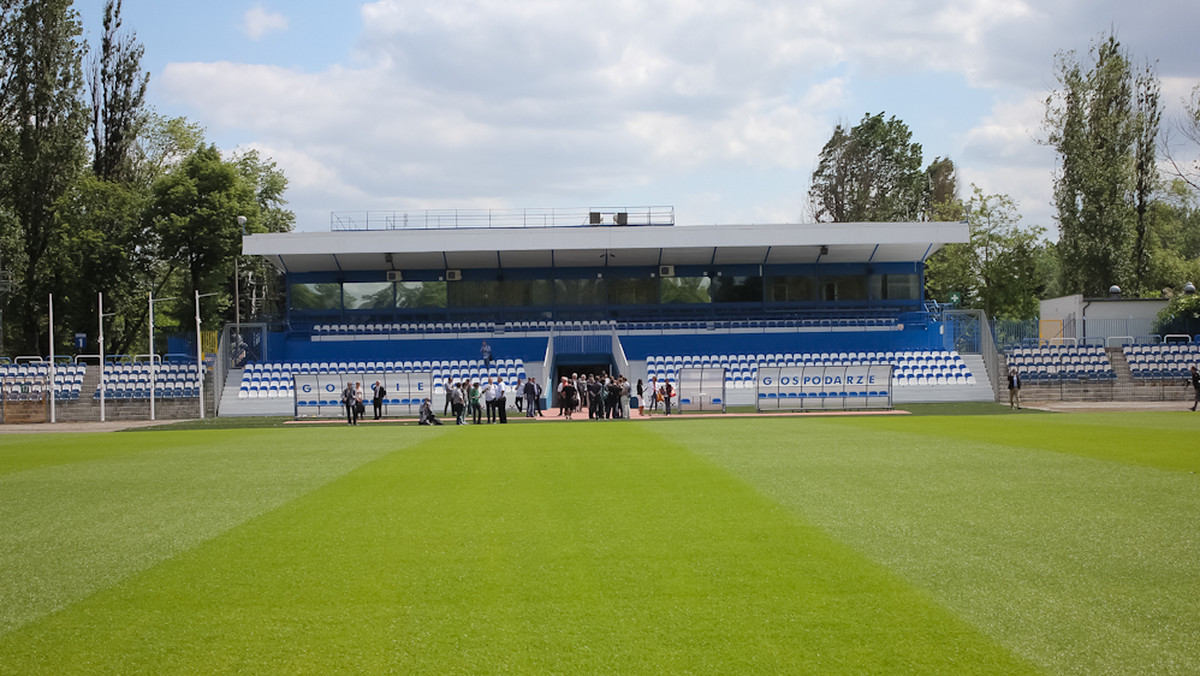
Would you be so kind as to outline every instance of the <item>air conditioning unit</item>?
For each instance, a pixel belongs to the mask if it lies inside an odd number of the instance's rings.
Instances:
[[[447,269],[445,275],[446,281],[461,281],[462,277],[462,273],[461,270],[455,269]]]
[[[675,269],[673,265],[662,265],[659,269],[659,276],[664,278],[669,277],[675,277]]]
[[[401,271],[387,271],[387,282],[398,282],[402,281],[402,275]]]

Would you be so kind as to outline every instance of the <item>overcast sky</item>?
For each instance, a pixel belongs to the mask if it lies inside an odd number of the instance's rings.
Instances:
[[[960,167],[960,186],[976,183],[989,193],[1007,193],[1020,201],[1026,223],[1053,227],[1050,205],[1054,153],[1040,144],[1043,101],[1054,85],[1054,56],[1063,49],[1086,54],[1092,40],[1112,27],[1137,59],[1156,61],[1170,117],[1200,78],[1200,3],[1193,0],[1104,1],[934,0],[706,1],[579,0],[298,0],[238,1],[124,0],[125,25],[146,47],[144,66],[151,74],[150,102],[158,112],[199,122],[220,148],[253,147],[276,161],[291,181],[287,196],[300,230],[329,230],[329,211],[674,205],[679,224],[808,222],[806,192],[817,155],[838,121],[853,123],[881,111],[907,122],[928,161],[946,155]],[[77,0],[90,39],[98,35],[102,0]]]

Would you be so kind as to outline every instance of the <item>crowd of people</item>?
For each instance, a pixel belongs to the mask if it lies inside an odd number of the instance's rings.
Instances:
[[[639,415],[653,414],[661,408],[666,415],[671,415],[675,390],[670,382],[652,378],[648,384],[639,379],[634,387],[624,376],[612,376],[602,373],[563,376],[554,391],[560,417],[571,421],[577,413],[585,412],[590,420],[628,419],[631,415],[631,399],[636,392]],[[483,424],[486,416],[486,424],[506,424],[510,394],[517,411],[529,418],[544,417],[542,405],[545,389],[535,378],[519,379],[512,388],[499,377],[489,377],[486,382],[447,380],[444,385],[443,417],[453,416],[456,425]],[[365,414],[366,391],[360,382],[350,382],[341,393],[349,425],[356,425]],[[387,391],[383,384],[377,380],[371,387],[370,397],[375,420],[380,420]],[[425,397],[419,408],[419,425],[442,425],[434,411],[431,399]]]

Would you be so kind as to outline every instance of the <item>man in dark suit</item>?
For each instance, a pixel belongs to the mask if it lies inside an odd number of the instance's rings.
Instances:
[[[373,386],[373,396],[374,420],[380,420],[381,418],[382,408],[387,392],[385,388],[380,381],[376,381]]]

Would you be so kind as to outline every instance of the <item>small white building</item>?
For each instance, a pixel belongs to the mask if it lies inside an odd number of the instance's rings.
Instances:
[[[1074,338],[1081,344],[1085,342],[1109,344],[1111,338],[1114,345],[1121,344],[1120,338],[1136,340],[1154,334],[1154,321],[1158,314],[1168,303],[1168,299],[1122,298],[1118,296],[1111,298],[1085,298],[1078,294],[1040,301],[1039,339],[1053,343]]]

